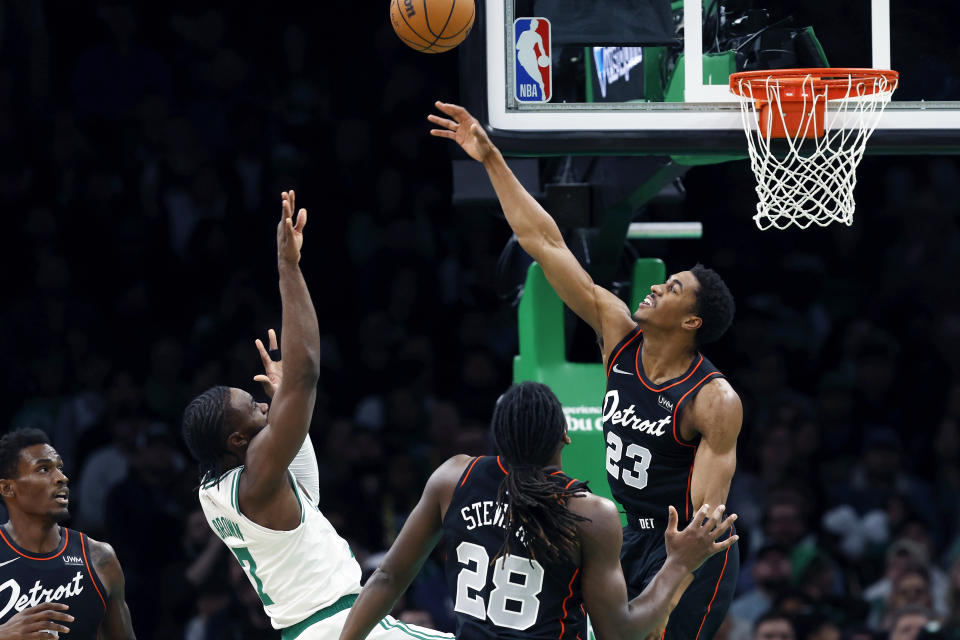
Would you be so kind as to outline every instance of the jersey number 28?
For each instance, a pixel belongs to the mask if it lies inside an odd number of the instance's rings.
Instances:
[[[495,625],[506,628],[521,630],[531,627],[537,620],[540,602],[537,597],[542,589],[544,574],[543,567],[537,561],[513,555],[497,559],[494,566],[490,568],[489,555],[484,546],[462,541],[457,548],[458,562],[463,565],[458,575],[454,610],[482,620],[489,618]],[[492,577],[493,588],[490,593],[488,602],[484,603],[481,593],[487,584],[487,574],[491,568],[493,572]]]
[[[624,455],[622,438],[612,431],[608,431],[606,439],[608,444],[606,458],[606,469],[609,475],[616,479],[621,479],[627,485],[639,490],[647,486],[648,480],[648,471],[652,458],[651,452],[646,448],[634,443],[628,444],[625,454],[627,459],[622,470],[619,464]],[[626,467],[626,462],[633,461],[632,469]]]

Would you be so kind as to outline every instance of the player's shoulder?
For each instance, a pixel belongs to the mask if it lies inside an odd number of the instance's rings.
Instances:
[[[117,585],[122,585],[124,581],[123,574],[119,560],[115,550],[111,544],[85,536],[89,553],[89,561],[109,593],[113,591]]]
[[[715,410],[734,409],[742,412],[742,403],[739,395],[727,379],[721,376],[715,376],[705,383],[695,399],[697,405],[702,407],[706,405]]]
[[[578,530],[580,534],[596,538],[602,538],[614,535],[622,535],[622,528],[618,508],[615,503],[608,499],[592,493],[583,493],[569,499],[568,506],[571,512],[585,519],[578,523]]]
[[[434,492],[441,492],[446,493],[454,487],[468,467],[478,459],[477,457],[464,454],[456,454],[448,459],[436,468],[427,482],[425,489],[425,493]]]

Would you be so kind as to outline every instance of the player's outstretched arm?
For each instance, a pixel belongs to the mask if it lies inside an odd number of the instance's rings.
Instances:
[[[106,593],[102,594],[105,600],[106,608],[100,628],[101,632],[100,637],[104,640],[135,640],[129,609],[125,601],[125,581],[122,569],[115,552],[109,544],[100,542],[87,538],[90,544],[90,560],[97,574],[104,586]]]
[[[465,109],[457,105],[437,102],[436,107],[450,118],[445,118],[431,114],[427,119],[440,128],[431,130],[431,135],[455,141],[473,158],[483,164],[493,185],[507,220],[521,245],[542,268],[548,280],[561,298],[573,311],[591,326],[610,348],[635,326],[626,304],[610,292],[596,285],[566,245],[554,220],[524,188],[514,175],[477,120]]]
[[[379,566],[366,583],[351,610],[341,631],[340,640],[363,640],[383,617],[387,615],[415,577],[442,535],[442,511],[449,502],[455,485],[469,460],[468,456],[458,455],[453,457],[435,470],[425,487],[421,499],[409,516],[397,538]]]
[[[311,504],[315,506],[319,505],[319,472],[317,458],[309,432],[305,437],[299,450],[288,468],[305,493]],[[269,351],[260,339],[255,339],[255,345],[261,358],[265,373],[254,376],[253,380],[262,384],[264,390],[268,397],[273,398],[282,381],[283,371],[276,332],[271,327],[268,331],[267,341],[269,346]],[[277,355],[278,359],[274,360],[272,355]]]
[[[240,490],[243,501],[264,504],[286,480],[287,469],[301,447],[308,432],[315,402],[320,363],[320,340],[317,316],[299,265],[307,212],[301,208],[294,219],[295,195],[292,191],[282,193],[282,216],[277,228],[277,250],[279,281],[282,309],[281,350],[283,354],[282,380],[275,392],[269,414],[269,424],[251,442],[247,452],[244,473]]]
[[[640,595],[628,602],[626,586],[619,559],[622,542],[622,531],[616,507],[608,500],[595,500],[590,523],[581,523],[582,583],[585,606],[590,617],[598,640],[641,640],[660,626],[669,613],[674,594],[688,575],[709,557],[735,543],[737,536],[732,536],[722,542],[715,541],[728,530],[736,516],[731,516],[721,522],[724,507],[718,507],[708,519],[706,505],[699,510],[689,525],[682,531],[677,530],[678,515],[671,506],[666,534],[667,558],[664,565]]]

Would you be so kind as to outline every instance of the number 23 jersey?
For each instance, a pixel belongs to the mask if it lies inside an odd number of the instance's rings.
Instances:
[[[678,377],[658,385],[653,384],[644,373],[640,353],[643,337],[639,326],[616,345],[607,364],[607,387],[602,409],[607,475],[613,496],[627,511],[628,527],[661,532],[666,528],[668,505],[676,506],[683,527],[693,514],[690,493],[690,483],[699,437],[689,441],[683,439],[679,426],[681,414],[707,382],[724,376],[708,359],[697,352],[688,369]]]
[[[458,482],[443,520],[448,588],[453,597],[457,623],[456,638],[460,640],[487,640],[493,638],[516,640],[586,640],[586,617],[583,609],[579,567],[567,559],[539,562],[528,557],[527,553],[512,545],[512,554],[490,563],[499,553],[505,534],[506,505],[497,502],[499,486],[508,471],[499,457],[482,456],[470,462]],[[548,471],[549,477],[561,487],[587,490],[584,484],[565,475],[560,470]]]

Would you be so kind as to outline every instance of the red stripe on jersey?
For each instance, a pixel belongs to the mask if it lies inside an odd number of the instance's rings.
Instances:
[[[617,359],[624,349],[635,339],[642,334],[642,330],[639,331],[618,350],[616,354],[608,363],[606,374],[608,378]]]
[[[649,391],[660,392],[673,387],[682,383],[689,379],[697,370],[703,362],[704,358],[702,354],[700,354],[700,359],[691,371],[683,378],[671,384],[657,388],[648,385],[641,375],[640,372],[639,356],[641,351],[638,347],[635,359],[636,376]]]
[[[81,533],[81,546],[83,558],[89,575],[90,575],[91,581],[104,606],[104,609],[106,609],[106,605],[105,600],[97,585],[93,575],[93,570],[90,566],[87,557],[84,540],[84,537]]]
[[[64,552],[67,547],[69,538],[69,529],[63,527],[63,545],[59,552],[52,556],[45,558],[39,558],[27,555],[21,552],[17,549],[14,546],[0,528],[0,535],[10,548],[12,550],[19,555],[25,558],[37,561],[44,561],[51,560],[60,556]]]
[[[473,468],[476,464],[483,456],[476,457],[473,462],[472,462],[459,486],[463,486],[466,482]]]
[[[567,597],[562,602],[562,610],[563,616],[560,620],[560,624],[561,630],[557,640],[559,640],[563,637],[565,630],[565,626],[563,621],[566,617],[567,614],[566,609],[566,604],[573,594],[573,586],[575,579],[579,572],[579,567],[574,572],[569,584],[569,592]]]
[[[721,570],[719,578],[718,578],[714,593],[708,605],[706,613],[705,613],[700,626],[694,640],[698,640],[704,624],[708,616],[713,603],[717,595],[719,588],[727,563],[729,552],[729,546],[725,553],[723,566]]]

